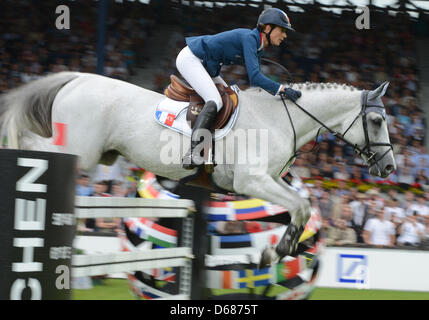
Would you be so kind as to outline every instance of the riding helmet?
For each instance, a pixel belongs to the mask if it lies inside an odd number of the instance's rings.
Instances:
[[[270,24],[278,26],[292,31],[296,31],[292,28],[289,18],[285,12],[277,8],[268,8],[263,11],[260,15],[258,19],[257,26],[262,25],[260,24],[266,25]]]

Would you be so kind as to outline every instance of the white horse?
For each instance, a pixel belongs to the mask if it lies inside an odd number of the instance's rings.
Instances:
[[[224,152],[216,152],[216,166],[213,175],[214,182],[221,188],[271,202],[287,208],[291,217],[291,222],[285,234],[276,248],[267,248],[262,254],[261,265],[266,265],[287,255],[293,255],[297,248],[299,238],[310,215],[309,203],[280,178],[290,168],[296,150],[313,139],[321,126],[318,120],[327,127],[344,136],[370,165],[370,173],[384,178],[396,169],[393,153],[391,149],[382,99],[389,83],[384,83],[374,91],[363,91],[346,85],[326,84],[294,84],[293,88],[302,90],[302,96],[297,102],[315,117],[317,121],[306,114],[290,101],[286,100],[289,116],[280,97],[271,95],[258,88],[253,88],[239,92],[239,114],[231,132],[222,139],[226,148]],[[141,168],[170,179],[177,180],[196,172],[183,169],[179,160],[174,164],[166,164],[159,158],[166,143],[162,141],[162,135],[167,130],[174,136],[179,137],[179,133],[164,128],[155,122],[153,114],[156,107],[165,96],[125,82],[93,74],[64,72],[47,76],[13,90],[0,98],[0,119],[3,133],[7,136],[9,148],[71,153],[80,156],[79,167],[87,171],[99,163],[112,164],[120,153]],[[231,164],[226,162],[228,154],[238,154],[240,146],[227,141],[235,139],[234,133],[240,129],[265,131],[267,140],[246,147],[255,149],[267,148],[266,154],[260,156],[259,170],[251,172],[252,165],[238,161],[236,156]],[[53,122],[67,124],[67,146],[53,146]],[[176,158],[181,159],[191,140],[186,136],[185,144]]]

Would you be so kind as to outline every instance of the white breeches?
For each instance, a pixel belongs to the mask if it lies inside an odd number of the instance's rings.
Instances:
[[[225,86],[227,86],[226,82],[219,76],[212,79],[204,67],[201,60],[192,53],[188,46],[187,46],[181,50],[177,57],[176,62],[177,69],[183,77],[204,100],[206,102],[211,100],[215,102],[219,112],[223,105],[221,97],[214,83],[221,83]]]

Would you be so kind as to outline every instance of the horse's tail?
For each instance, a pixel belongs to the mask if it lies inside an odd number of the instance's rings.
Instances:
[[[60,89],[66,84],[80,75],[78,73],[66,72],[62,72],[46,76],[14,89],[0,96],[0,133],[3,137],[7,137],[7,147],[13,149],[19,149],[19,137],[25,130],[29,130],[43,137],[48,138],[52,136],[52,106],[55,98]]]

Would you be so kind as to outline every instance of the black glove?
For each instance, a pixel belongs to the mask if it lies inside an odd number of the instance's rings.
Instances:
[[[285,89],[280,92],[280,95],[295,102],[302,96],[301,91],[292,89],[293,88],[283,88]]]

